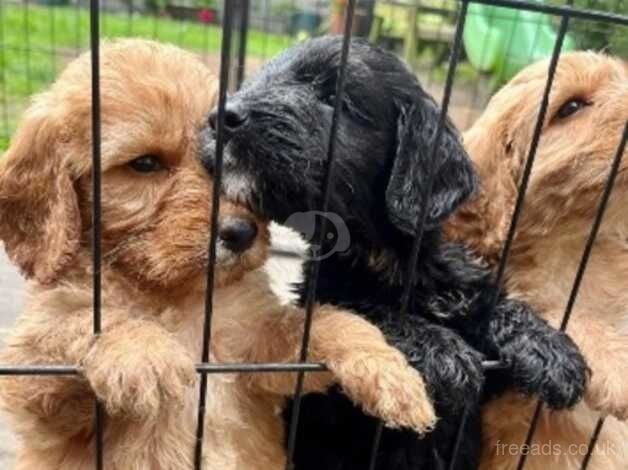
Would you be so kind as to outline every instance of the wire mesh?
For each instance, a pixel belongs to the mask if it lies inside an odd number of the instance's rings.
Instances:
[[[210,364],[212,304],[223,146],[224,115],[230,76],[235,78],[235,88],[240,87],[248,72],[254,70],[267,58],[297,40],[289,35],[274,35],[273,31],[292,21],[290,13],[295,7],[294,0],[288,13],[277,15],[272,9],[271,1],[225,0],[219,13],[222,17],[222,29],[210,22],[200,25],[182,20],[174,28],[154,11],[147,23],[137,17],[135,2],[129,0],[124,15],[125,29],[121,35],[136,35],[174,42],[202,53],[207,61],[212,62],[211,52],[220,49],[220,74],[216,160],[205,312],[201,361],[196,368],[200,377],[196,441],[194,452],[195,469],[202,469],[207,383],[208,374],[267,372],[298,372],[298,379],[293,402],[292,419],[288,429],[287,468],[292,469],[304,373],[327,370],[323,364],[308,363],[308,345],[320,262],[311,263],[307,286],[305,325],[299,362],[292,364]],[[7,54],[19,54],[23,60],[18,69],[24,73],[26,93],[30,95],[55,75],[58,60],[75,56],[82,50],[88,39],[92,56],[92,178],[93,204],[92,208],[93,300],[93,334],[99,335],[102,327],[101,302],[101,149],[100,123],[99,40],[112,29],[112,35],[119,35],[121,12],[109,12],[106,2],[78,0],[66,9],[48,8],[48,44],[33,44],[31,38],[32,24],[44,10],[28,1],[9,0],[0,2],[0,84],[3,122],[0,143],[7,142],[14,125],[9,113],[15,105],[9,102],[10,69],[7,65]],[[431,14],[458,13],[443,88],[441,112],[431,151],[433,161],[453,95],[457,70],[462,54],[463,36],[469,5],[474,3],[547,14],[559,19],[560,23],[548,70],[548,76],[522,176],[509,230],[496,273],[495,285],[501,287],[542,131],[553,81],[564,40],[569,30],[577,31],[592,22],[600,29],[628,26],[628,16],[621,10],[623,3],[618,0],[613,8],[601,11],[602,4],[594,1],[570,3],[540,3],[522,0],[443,0],[439,6],[422,7]],[[334,171],[334,152],[348,57],[357,0],[348,0],[344,15],[344,37],[336,93],[321,210],[326,212]],[[628,123],[619,143],[590,233],[580,261],[560,328],[566,330],[626,145]],[[75,365],[29,365],[16,367],[0,366],[0,375],[46,376],[53,375],[65,376],[80,374]],[[423,208],[409,262],[407,280],[402,301],[402,313],[407,309],[415,265],[418,258],[425,212]],[[105,417],[102,407],[95,402],[95,469],[103,469]],[[12,15],[21,12],[22,36],[26,40],[18,44],[7,38],[6,12]],[[41,80],[33,76],[33,54],[49,54],[50,77]],[[586,470],[605,421],[602,416],[595,426],[581,468]],[[531,444],[543,405],[539,401],[526,437],[526,444]],[[369,468],[374,470],[382,428],[381,422],[374,437]],[[448,467],[453,470],[463,433],[459,431]],[[233,29],[237,27],[237,54],[233,70],[232,43]],[[481,107],[484,101],[478,97],[479,81],[469,108]],[[486,370],[502,367],[498,361],[485,361],[483,365]],[[437,57],[430,68],[429,81],[433,80],[438,63]],[[527,456],[524,452],[518,464],[518,470],[524,470]],[[425,192],[429,196],[433,178],[429,177]],[[316,236],[324,236],[325,218]],[[74,24],[74,31],[66,31],[68,21]],[[260,30],[252,31],[251,25],[257,25]],[[465,414],[462,418],[460,429],[464,426]],[[600,31],[587,29],[588,34]]]

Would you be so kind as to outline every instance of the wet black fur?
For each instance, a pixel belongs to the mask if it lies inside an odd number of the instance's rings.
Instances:
[[[316,300],[353,309],[381,328],[388,340],[407,355],[426,379],[440,418],[436,431],[421,439],[409,431],[384,430],[377,463],[377,470],[435,470],[446,467],[464,406],[471,409],[456,469],[476,469],[480,444],[480,402],[510,387],[527,394],[537,394],[555,410],[573,406],[582,396],[588,373],[584,360],[571,340],[534,315],[528,306],[501,294],[496,311],[490,315],[488,305],[493,294],[490,273],[462,247],[441,241],[440,224],[476,187],[475,173],[453,126],[448,122],[434,162],[435,180],[408,315],[399,315],[405,270],[429,172],[429,151],[437,124],[438,106],[422,89],[410,70],[395,56],[355,39],[351,46],[336,151],[335,173],[329,210],[341,216],[351,233],[351,249],[322,260]],[[236,94],[229,99],[228,109],[244,120],[228,130],[225,158],[225,192],[235,198],[243,199],[261,213],[282,223],[294,213],[319,209],[342,39],[328,36],[296,46],[270,62]],[[366,470],[376,421],[362,414],[338,390],[326,395],[308,395],[303,401],[296,452],[296,469]],[[507,361],[509,368],[483,378],[482,358]],[[213,132],[207,128],[204,164],[213,172],[214,155]],[[251,190],[241,190],[243,180]],[[305,285],[300,286],[303,300]]]

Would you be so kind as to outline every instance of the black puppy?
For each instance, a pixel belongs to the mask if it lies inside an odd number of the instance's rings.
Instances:
[[[351,238],[349,250],[332,253],[337,239],[327,237],[318,254],[333,253],[322,261],[316,300],[353,309],[380,327],[391,343],[403,351],[424,375],[441,419],[434,432],[422,439],[407,431],[384,430],[376,468],[390,470],[445,469],[464,406],[470,409],[456,469],[476,469],[480,441],[479,406],[484,377],[481,362],[483,357],[502,360],[510,366],[487,382],[486,392],[497,393],[507,386],[539,396],[555,409],[570,407],[581,398],[589,372],[573,341],[535,316],[526,305],[501,295],[495,312],[488,311],[493,292],[490,273],[461,247],[442,242],[440,224],[477,186],[473,168],[452,125],[448,123],[433,162],[428,160],[438,118],[438,106],[421,88],[412,72],[395,56],[356,39],[351,44],[336,145],[336,162],[329,211],[345,223]],[[246,202],[257,211],[280,222],[294,220],[294,213],[319,210],[341,50],[341,38],[329,37],[304,42],[274,59],[227,102],[223,189],[229,197]],[[295,456],[297,469],[367,469],[375,426],[374,420],[363,415],[339,391],[328,395],[309,395],[304,399]],[[424,195],[425,184],[432,164],[435,177],[408,313],[399,315],[406,268]],[[205,129],[204,162],[209,171],[213,171],[215,145],[213,140],[216,115],[214,110]],[[303,300],[305,286],[299,286]]]

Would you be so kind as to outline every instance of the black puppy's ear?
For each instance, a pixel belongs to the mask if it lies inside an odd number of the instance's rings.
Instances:
[[[477,180],[473,165],[462,144],[459,135],[451,123],[447,120],[442,133],[434,161],[430,159],[438,125],[439,111],[435,103],[427,98],[420,102],[400,106],[397,128],[397,145],[395,158],[386,192],[386,204],[390,220],[400,230],[414,237],[421,212],[425,206],[426,190],[431,170],[434,178],[425,221],[425,229],[433,229],[457,208],[476,188]]]

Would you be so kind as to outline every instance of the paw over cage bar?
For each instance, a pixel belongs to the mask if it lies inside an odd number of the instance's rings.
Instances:
[[[319,262],[311,262],[306,294],[304,335],[298,364],[218,364],[209,362],[212,310],[214,267],[217,237],[217,223],[224,142],[224,114],[228,88],[238,88],[244,79],[250,0],[225,0],[222,18],[222,31],[215,178],[211,219],[212,225],[209,248],[208,287],[206,295],[202,356],[196,368],[200,376],[196,442],[194,453],[194,470],[202,469],[203,442],[207,381],[207,374],[224,373],[298,372],[298,379],[294,395],[292,419],[288,429],[287,469],[292,468],[304,374],[325,371],[325,365],[308,362],[308,345],[319,266]],[[452,93],[456,68],[461,54],[462,40],[469,4],[474,3],[545,13],[561,19],[548,69],[548,76],[539,109],[507,236],[494,279],[495,287],[494,307],[497,301],[497,293],[503,284],[505,270],[524,201],[529,180],[547,111],[552,86],[562,47],[572,19],[581,19],[628,27],[628,17],[617,14],[574,8],[572,0],[568,0],[564,6],[552,6],[525,0],[459,0],[459,10],[441,106],[441,113],[430,153],[433,158],[440,141]],[[93,291],[93,334],[99,336],[101,329],[101,221],[100,124],[99,42],[100,36],[100,5],[98,0],[90,0],[90,45],[92,56],[92,119],[93,197],[92,215]],[[609,168],[607,179],[575,277],[560,327],[561,331],[567,328],[585,270],[606,208],[628,139],[628,121],[621,136],[617,136],[617,149]],[[331,185],[334,175],[334,154],[338,122],[342,117],[339,104],[342,98],[356,0],[348,0],[345,9],[343,45],[336,92],[337,100],[334,108],[321,206],[322,212],[327,209]],[[17,367],[0,366],[0,375],[76,375],[81,373],[76,365],[30,365]],[[103,470],[105,416],[99,403],[95,400],[94,442],[95,448],[94,468]],[[426,197],[408,265],[409,280],[403,292],[401,315],[407,310],[410,292],[413,286],[412,269],[418,258],[426,205],[430,201]],[[596,442],[605,423],[602,416],[592,431],[587,453],[582,460],[580,467],[584,470],[588,467]],[[525,442],[528,446],[532,442],[543,406],[540,401],[535,408]],[[374,435],[369,469],[374,470],[382,427],[380,423]],[[454,468],[462,436],[459,432],[449,460],[448,468]],[[319,243],[325,232],[325,218],[315,234]],[[484,369],[500,368],[501,364],[495,361],[484,361]],[[528,454],[522,453],[517,469],[524,470]],[[426,196],[430,195],[433,178],[429,178],[424,190]],[[232,58],[232,38],[237,38],[237,56]],[[461,430],[467,415],[463,414],[460,425]]]

